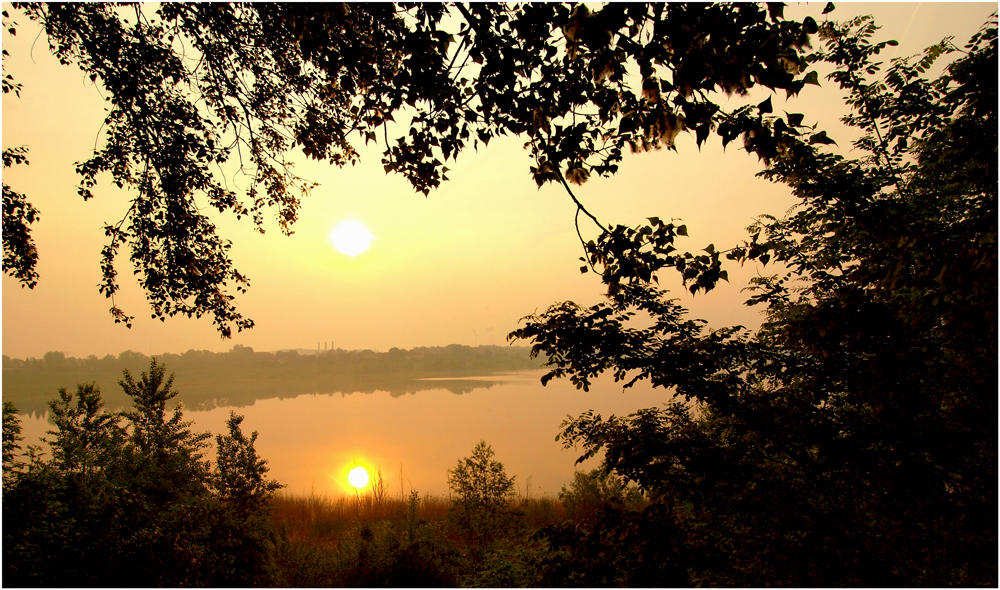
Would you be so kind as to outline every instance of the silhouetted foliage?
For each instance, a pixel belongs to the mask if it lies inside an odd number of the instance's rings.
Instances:
[[[250,218],[261,233],[264,209],[275,208],[280,231],[290,234],[302,199],[314,185],[292,173],[287,153],[299,147],[306,156],[341,166],[357,161],[359,143],[382,142],[384,171],[400,173],[423,195],[447,179],[447,161],[500,135],[522,136],[535,162],[529,169],[535,181],[582,184],[592,175],[613,176],[625,152],[672,148],[680,131],[694,132],[699,146],[715,131],[726,141],[749,129],[735,125],[712,94],[743,95],[756,84],[793,95],[817,79],[801,53],[818,26],[811,16],[800,22],[784,20],[780,5],[734,4],[609,4],[594,12],[582,4],[237,4],[166,3],[151,11],[140,5],[15,3],[44,28],[50,48],[63,64],[76,64],[109,98],[103,145],[78,165],[80,196],[90,199],[100,174],[109,173],[114,183],[134,192],[121,220],[104,228],[109,241],[103,250],[101,293],[111,298],[114,320],[130,324],[132,317],[113,302],[119,286],[115,262],[125,248],[156,317],[210,315],[223,337],[254,325],[236,309],[232,290],[243,292],[250,284],[229,258],[230,244],[196,203],[204,199],[216,210]],[[24,278],[36,261],[19,241],[11,251],[5,238],[4,270]],[[215,167],[235,159],[251,181],[242,196],[230,189]],[[8,215],[5,187],[5,237],[9,218],[13,229],[20,218]],[[409,132],[390,140],[396,121]],[[634,86],[627,71],[637,71],[642,81]],[[20,216],[30,222],[32,209],[25,205]],[[5,27],[17,30],[5,12]],[[17,87],[5,78],[4,91]]]
[[[242,418],[232,415],[228,435],[219,437],[219,463],[214,471],[203,457],[209,434],[191,432],[179,406],[168,416],[166,403],[178,394],[170,389],[174,377],[165,378],[164,367],[153,361],[137,381],[127,370],[120,384],[133,401],[134,410],[117,414],[105,411],[99,389],[93,384],[80,384],[75,395],[63,389],[50,406],[55,426],[48,441],[52,457],[46,460],[36,454],[18,466],[14,453],[19,435],[17,425],[4,420],[4,582],[12,586],[118,586],[269,585],[273,580],[275,534],[268,521],[269,497],[280,486],[266,479],[266,466],[253,449],[256,433],[247,439],[238,428]]]
[[[257,436],[256,430],[248,439],[239,428],[244,418],[231,411],[227,424],[229,434],[217,436],[217,474],[214,486],[218,491],[221,500],[229,505],[236,511],[238,516],[245,517],[260,512],[274,491],[280,488],[280,484],[264,479],[268,469],[265,461],[257,456],[254,446]]]
[[[34,288],[38,280],[37,266],[38,254],[28,226],[40,219],[40,212],[27,201],[27,196],[14,190],[6,183],[2,183],[3,212],[2,222],[3,232],[3,256],[2,265],[5,273],[17,279],[23,287]],[[16,164],[28,164],[26,147],[22,146],[2,150],[3,168],[8,168]],[[4,94],[10,91],[5,79],[3,90]]]
[[[4,400],[3,404],[2,441],[3,488],[6,488],[14,473],[20,466],[17,459],[20,454],[21,448],[20,444],[22,427],[21,422],[17,415],[17,410],[13,403]]]
[[[589,520],[601,510],[608,507],[625,508],[632,510],[641,510],[646,502],[635,487],[625,486],[616,475],[598,468],[588,472],[575,472],[573,481],[563,487],[558,496],[568,518],[579,521]]]
[[[871,42],[876,28],[868,17],[819,29],[823,47],[805,59],[834,65],[830,78],[845,90],[852,113],[843,120],[864,133],[854,146],[860,157],[852,160],[821,149],[833,140],[802,125],[802,115],[774,116],[768,104],[736,111],[718,131],[724,135],[743,128],[744,147],[765,162],[764,177],[788,185],[801,202],[783,219],[765,216],[750,228],[750,240],[724,254],[740,263],[778,264],[775,274],[752,279],[748,304],[763,306],[767,319],[755,335],[738,327],[707,331],[653,284],[658,269],[676,268],[694,291],[711,288],[719,277],[704,265],[691,275],[670,246],[681,229],[652,218],[649,227],[613,229],[588,246],[589,262],[602,270],[609,301],[587,308],[564,302],[532,317],[511,336],[531,339],[553,368],[543,381],[567,375],[582,388],[604,370],[630,385],[643,378],[688,400],[607,419],[589,412],[566,422],[561,435],[568,446],[582,444],[586,458],[604,452],[604,467],[637,484],[662,512],[661,524],[642,532],[646,522],[597,526],[584,536],[569,529],[550,531],[548,542],[569,552],[569,562],[552,562],[550,583],[610,584],[625,565],[608,569],[594,556],[613,551],[622,534],[643,544],[668,539],[692,578],[686,583],[672,574],[620,583],[647,585],[694,583],[713,586],[776,585],[811,586],[996,585],[997,175],[996,21],[994,16],[936,81],[920,77],[936,58],[957,50],[947,40],[928,49],[920,60],[895,59],[881,80],[876,55],[892,42]],[[635,327],[635,316],[649,317],[648,328]],[[712,264],[724,253],[709,248]]]
[[[693,573],[698,571],[700,564],[691,550],[683,541],[684,531],[677,526],[673,517],[661,504],[652,504],[642,511],[627,510],[608,504],[584,522],[568,522],[544,528],[535,535],[545,542],[546,551],[538,568],[539,578],[538,586],[551,587],[680,587],[694,585]]]
[[[544,583],[553,585],[864,586],[996,585],[997,62],[995,16],[936,81],[922,77],[937,59],[958,49],[945,40],[916,60],[894,59],[884,76],[877,55],[895,41],[872,42],[876,27],[867,17],[844,24],[785,21],[780,4],[608,4],[594,13],[582,4],[322,5],[174,3],[126,22],[125,11],[105,4],[23,5],[30,17],[42,22],[55,55],[100,81],[110,100],[106,143],[78,167],[85,199],[103,172],[136,193],[120,224],[107,226],[101,292],[111,298],[118,290],[115,258],[125,246],[157,316],[211,314],[223,337],[253,324],[236,310],[229,282],[240,292],[248,285],[196,198],[260,224],[263,208],[277,207],[280,228],[287,233],[311,184],[290,174],[284,156],[292,147],[342,166],[358,159],[353,141],[386,141],[382,164],[425,194],[446,179],[446,160],[499,135],[522,135],[533,157],[536,183],[559,182],[585,215],[569,184],[615,173],[625,150],[672,148],[678,132],[692,131],[699,146],[714,134],[760,158],[764,177],[788,186],[800,202],[785,218],[761,217],[743,245],[681,254],[675,244],[688,228],[653,216],[643,227],[607,226],[584,248],[583,269],[601,273],[607,301],[587,308],[567,301],[531,317],[511,336],[532,340],[534,354],[547,354],[551,378],[568,376],[581,388],[606,370],[629,386],[642,379],[686,399],[616,418],[587,413],[565,423],[560,437],[641,490],[650,503],[641,513],[607,507],[582,526],[551,527],[531,543],[478,553],[472,575],[432,578],[490,584]],[[227,559],[211,551],[221,514],[201,454],[203,439],[187,431],[178,413],[168,421],[162,406],[172,396],[161,372],[127,386],[140,399],[118,436],[102,437],[92,389],[55,403],[66,423],[57,461],[11,459],[13,480],[4,493],[4,580],[50,585],[99,579],[127,585],[240,583]],[[755,334],[735,326],[709,331],[656,285],[659,271],[676,270],[691,293],[707,291],[728,278],[722,260],[777,267],[752,281],[749,303],[762,306],[766,321]],[[852,159],[826,151],[836,141],[797,113],[775,114],[771,98],[725,111],[714,98],[719,91],[743,96],[756,84],[792,95],[818,80],[818,63],[830,66],[852,112],[844,120],[862,133]],[[283,559],[336,560],[339,584],[383,584],[413,546],[367,524],[340,554],[279,552]],[[35,261],[27,227],[38,215],[23,197],[4,187],[4,271],[31,285]],[[493,478],[486,496],[461,487],[457,516],[478,500],[509,493],[509,482],[484,445],[457,484],[479,471]],[[254,181],[244,196],[228,191],[209,169],[236,154]],[[468,517],[465,528],[482,540],[506,525],[479,527]],[[397,115],[410,133],[390,143],[387,131]],[[630,69],[641,77],[641,90],[627,84]],[[159,477],[173,478],[180,488],[162,489]],[[113,305],[116,322],[132,319]],[[82,423],[99,432],[80,436]],[[817,32],[821,48],[807,46]]]

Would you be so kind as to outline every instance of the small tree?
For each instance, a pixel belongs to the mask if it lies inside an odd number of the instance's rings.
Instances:
[[[237,514],[242,517],[262,511],[270,500],[274,492],[284,486],[273,480],[265,479],[268,471],[267,461],[259,457],[254,446],[258,435],[255,430],[248,439],[239,427],[245,418],[232,412],[227,423],[229,434],[217,436],[217,461],[214,478],[216,488],[222,501],[233,508]]]
[[[169,415],[165,404],[178,394],[171,389],[174,377],[165,378],[165,367],[152,359],[148,370],[135,379],[127,369],[119,383],[132,402],[133,409],[116,415],[103,413],[99,390],[91,385],[79,386],[75,400],[64,391],[52,406],[57,428],[54,433],[52,466],[67,485],[66,500],[75,517],[75,534],[87,541],[73,545],[79,556],[77,578],[98,585],[148,586],[153,585],[192,585],[205,578],[212,569],[214,556],[208,542],[215,505],[209,489],[210,471],[203,454],[210,434],[192,432],[179,404]]]
[[[120,452],[124,437],[119,424],[120,416],[105,411],[101,393],[96,383],[78,384],[74,404],[74,396],[64,388],[59,389],[60,398],[49,403],[56,429],[48,433],[56,437],[50,441],[54,466],[67,473],[79,472],[89,473],[113,463],[107,454]]]
[[[474,448],[471,456],[459,460],[454,470],[449,471],[448,484],[457,497],[452,506],[449,516],[480,548],[488,547],[499,533],[503,533],[510,528],[513,513],[510,508],[510,502],[514,496],[514,477],[508,477],[502,463],[493,459],[494,453],[491,447],[482,441]]]
[[[145,490],[155,495],[171,497],[188,493],[199,494],[206,492],[205,482],[209,480],[209,465],[203,458],[203,451],[208,445],[209,433],[194,433],[189,428],[193,422],[183,420],[182,406],[177,404],[168,420],[166,406],[167,402],[177,396],[179,392],[171,390],[174,376],[165,379],[165,366],[159,364],[152,358],[149,372],[143,372],[137,382],[126,369],[120,384],[127,395],[132,399],[134,410],[124,414],[130,425],[129,450],[134,467],[148,476],[142,478]]]
[[[213,546],[219,555],[219,568],[212,581],[213,586],[269,586],[273,581],[275,534],[269,522],[270,502],[275,491],[283,486],[277,482],[267,478],[267,461],[259,457],[254,446],[258,435],[255,430],[248,438],[239,427],[245,418],[232,412],[227,423],[229,434],[217,436],[217,460],[212,480],[222,507],[220,520],[213,528]]]

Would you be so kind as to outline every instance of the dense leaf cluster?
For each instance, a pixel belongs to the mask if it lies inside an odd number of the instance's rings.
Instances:
[[[37,284],[38,274],[35,268],[37,263],[38,255],[34,242],[30,235],[30,225],[40,219],[40,213],[27,199],[25,195],[17,192],[5,182],[2,186],[3,210],[3,264],[4,272],[17,279],[24,286],[32,288]],[[27,165],[27,148],[22,146],[3,150],[3,165],[5,169],[17,164]],[[6,81],[3,92],[8,92]]]
[[[191,432],[179,406],[169,413],[165,404],[178,394],[171,389],[173,377],[165,378],[163,366],[153,361],[137,381],[127,370],[120,384],[133,401],[134,409],[120,413],[105,412],[99,389],[93,384],[79,385],[75,394],[63,389],[50,406],[55,427],[48,442],[52,456],[44,458],[36,447],[28,447],[26,457],[20,450],[20,428],[13,403],[4,402],[3,455],[4,582],[11,586],[132,586],[139,587],[211,585],[224,586],[269,585],[273,580],[275,535],[268,520],[270,498],[279,485],[267,478],[267,465],[254,451],[256,432],[247,438],[239,428],[243,417],[232,415],[227,424],[229,433],[217,437],[215,468],[204,457],[210,434]]]
[[[853,112],[843,120],[862,131],[854,160],[822,150],[826,137],[800,133],[798,116],[776,117],[760,106],[733,114],[760,127],[744,135],[744,145],[768,165],[760,175],[790,187],[800,203],[784,218],[763,217],[750,228],[750,240],[726,253],[730,260],[776,266],[776,272],[751,280],[749,304],[762,306],[767,320],[755,335],[736,327],[706,332],[654,285],[656,270],[675,267],[693,287],[711,288],[719,275],[687,275],[670,247],[679,230],[654,218],[646,228],[612,230],[587,247],[608,288],[608,302],[585,308],[567,301],[529,318],[511,337],[531,339],[553,367],[545,379],[567,375],[581,387],[606,370],[629,386],[642,378],[679,396],[665,406],[609,419],[590,412],[565,422],[561,436],[568,446],[583,445],[585,459],[604,452],[604,467],[635,483],[666,513],[664,526],[646,534],[638,523],[627,530],[651,543],[657,535],[669,535],[677,545],[661,564],[683,563],[689,582],[713,585],[878,586],[996,585],[997,181],[997,37],[995,16],[961,51],[946,40],[916,60],[894,59],[884,74],[876,56],[888,44],[870,41],[877,28],[868,18],[820,27],[821,48],[806,58],[835,66],[830,78],[844,89]],[[616,523],[590,540],[554,530],[552,544],[575,548],[585,575],[604,535],[620,536]],[[962,54],[933,82],[921,76],[937,57],[958,51]],[[665,571],[664,584],[681,583]]]

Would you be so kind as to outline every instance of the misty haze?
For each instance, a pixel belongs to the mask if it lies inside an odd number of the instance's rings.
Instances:
[[[193,3],[3,4],[3,583],[5,587],[997,587],[997,5],[993,3]]]
[[[221,432],[231,410],[245,416],[244,429],[261,433],[256,450],[269,461],[270,473],[292,493],[340,496],[354,491],[344,474],[348,466],[358,464],[381,470],[397,497],[401,490],[448,496],[447,469],[481,439],[488,440],[501,455],[523,494],[556,496],[562,486],[572,479],[577,455],[552,438],[567,415],[593,409],[607,413],[626,414],[635,404],[656,405],[663,395],[643,385],[623,394],[622,385],[605,378],[589,392],[579,391],[568,382],[554,382],[544,389],[540,384],[542,360],[529,358],[528,347],[472,347],[457,346],[386,351],[292,350],[269,353],[238,346],[228,353],[190,351],[181,355],[165,354],[155,358],[177,376],[174,385],[186,419],[193,421],[195,430]],[[26,442],[37,442],[52,428],[48,405],[61,383],[97,383],[109,410],[123,410],[133,405],[118,384],[124,369],[136,375],[149,370],[150,357],[130,351],[115,357],[79,359],[52,352],[39,359],[4,359],[4,398],[20,409]],[[428,432],[449,433],[446,438],[426,436]],[[576,469],[597,467],[593,460]]]

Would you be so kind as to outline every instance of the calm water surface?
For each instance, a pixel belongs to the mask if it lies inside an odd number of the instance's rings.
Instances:
[[[572,478],[574,470],[596,467],[596,459],[574,466],[579,450],[565,449],[554,439],[566,417],[591,409],[607,417],[663,404],[670,396],[643,383],[625,391],[608,376],[601,376],[586,393],[564,378],[542,387],[539,381],[545,371],[527,371],[461,379],[472,390],[458,395],[444,388],[449,380],[440,378],[443,387],[395,397],[379,390],[372,393],[317,393],[282,399],[264,399],[235,410],[244,415],[243,432],[259,431],[256,449],[269,462],[270,476],[287,486],[287,493],[340,495],[354,492],[347,482],[347,472],[357,464],[372,470],[379,467],[391,493],[448,494],[447,472],[482,439],[490,444],[509,475],[514,475],[521,494],[530,478],[530,494],[555,494]],[[206,411],[185,411],[185,418],[193,421],[195,430],[223,433],[231,407],[219,407]],[[50,426],[38,416],[22,416],[26,441],[41,436]]]

